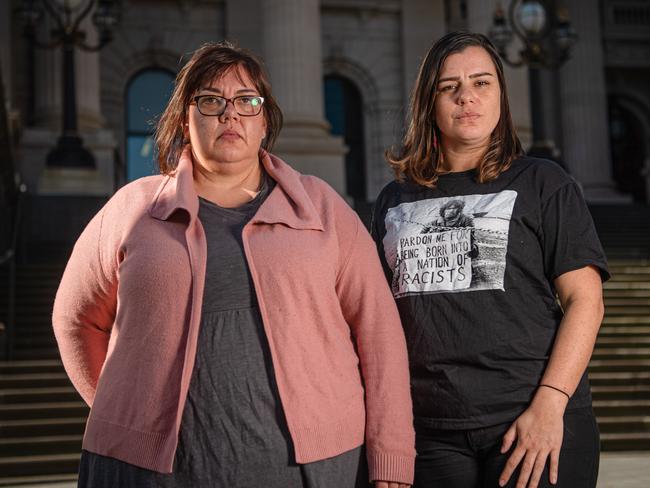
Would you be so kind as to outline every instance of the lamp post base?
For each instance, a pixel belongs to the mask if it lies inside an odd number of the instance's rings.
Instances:
[[[57,144],[47,155],[46,163],[48,167],[65,168],[95,168],[95,161],[94,157],[90,151],[83,147],[83,142],[80,137],[71,135],[63,135],[58,139]]]

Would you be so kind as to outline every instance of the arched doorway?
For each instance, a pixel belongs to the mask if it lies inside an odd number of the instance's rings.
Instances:
[[[126,181],[132,181],[141,177],[156,174],[155,156],[153,136],[159,118],[166,106],[173,90],[174,74],[166,70],[154,68],[142,70],[133,77],[127,85],[126,94]]]
[[[644,168],[647,152],[643,121],[634,113],[626,107],[624,102],[616,97],[609,97],[609,118],[610,140],[613,169],[613,176],[618,188],[622,192],[631,194],[635,202],[642,203],[648,202],[648,192]]]
[[[363,118],[363,102],[361,94],[356,85],[346,78],[338,75],[327,75],[324,80],[325,115],[332,128],[332,134],[342,136],[348,148],[346,156],[346,193],[357,201],[366,202],[365,136]]]

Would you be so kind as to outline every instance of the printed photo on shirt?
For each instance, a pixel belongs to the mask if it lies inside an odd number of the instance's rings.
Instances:
[[[517,195],[517,191],[507,190],[499,193],[436,198],[401,204],[388,210],[385,219],[386,234],[383,241],[387,262],[393,272],[392,291],[396,298],[408,295],[483,290],[504,290],[504,281],[509,225]]]

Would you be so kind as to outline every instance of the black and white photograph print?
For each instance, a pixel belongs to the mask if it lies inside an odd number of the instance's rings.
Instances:
[[[401,204],[388,210],[385,220],[386,233],[383,242],[387,262],[393,272],[392,289],[395,298],[416,294],[444,293],[494,289],[504,291],[504,281],[509,225],[517,195],[517,191],[507,190],[499,193],[435,198]]]

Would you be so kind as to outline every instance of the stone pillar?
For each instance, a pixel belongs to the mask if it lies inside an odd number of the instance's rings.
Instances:
[[[263,0],[226,0],[225,13],[225,38],[230,41],[234,42],[241,47],[248,49],[259,55],[263,54],[262,39],[262,35],[265,24],[264,18],[260,15],[251,15],[251,12],[261,12]]]
[[[4,99],[6,103],[7,114],[12,109],[12,93],[11,74],[13,70],[11,52],[12,54],[11,24],[12,14],[10,6],[10,2],[0,2],[0,71],[2,74],[2,85],[4,88]]]
[[[571,58],[560,70],[560,95],[564,145],[564,157],[570,171],[582,185],[587,200],[603,202],[621,200],[621,196],[615,190],[615,185],[612,176],[607,107],[607,98],[604,75],[603,48],[600,25],[600,8],[585,8],[580,0],[564,0],[571,16],[571,21],[578,35],[578,39],[571,53]]]
[[[512,117],[518,134],[524,147],[529,147],[532,142],[531,118],[529,94],[528,72],[527,68],[514,68],[509,66],[504,62],[504,70],[507,86]],[[497,0],[467,0],[467,29],[471,32],[487,34],[492,24],[495,8],[497,4]],[[514,40],[509,52],[515,57],[522,46],[518,40]],[[507,8],[509,2],[501,2],[501,5]]]
[[[274,94],[284,114],[284,127],[273,152],[284,159],[299,171],[323,178],[341,194],[345,193],[344,155],[346,150],[341,138],[330,135],[329,124],[324,119],[320,14],[319,0],[267,0],[262,3],[262,16],[264,20],[263,45],[265,61],[270,73]]]
[[[432,44],[446,33],[445,18],[445,5],[443,0],[402,0],[402,47],[404,91],[404,108],[408,107],[411,92],[416,79],[421,62]]]

